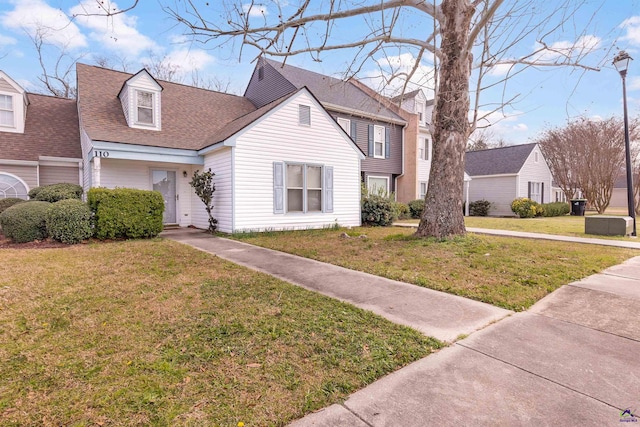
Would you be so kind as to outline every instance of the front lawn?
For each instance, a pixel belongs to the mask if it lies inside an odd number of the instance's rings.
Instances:
[[[41,426],[205,425],[235,426],[242,421],[248,426],[280,425],[338,401],[389,372],[429,354],[441,344],[410,329],[392,324],[373,314],[233,264],[178,243],[160,240],[81,245],[60,249],[0,250],[0,425]]]
[[[232,237],[254,244],[385,277],[467,297],[517,311],[526,309],[546,295],[564,284],[580,279],[640,254],[637,250],[550,241],[468,234],[464,237],[442,242],[431,239],[417,239],[412,236],[416,229],[396,227],[372,227],[349,230],[315,230],[259,234],[255,233],[239,234]],[[352,238],[340,237],[346,231]]]

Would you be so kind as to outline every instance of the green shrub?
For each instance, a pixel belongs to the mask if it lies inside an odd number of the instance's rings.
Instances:
[[[469,203],[469,216],[488,216],[491,204],[492,203],[488,201],[483,199]]]
[[[417,200],[410,201],[408,205],[409,207],[411,218],[421,218],[423,210],[424,210],[425,201],[422,199],[415,199]]]
[[[552,203],[542,204],[543,211],[542,215],[545,217],[551,217],[567,215],[570,211],[570,204],[563,202],[554,202]]]
[[[94,216],[94,235],[100,239],[127,238],[147,238],[156,236],[163,230],[163,221],[164,201],[160,192],[123,188],[110,189],[102,188],[92,188],[87,193],[88,204]]]
[[[361,213],[362,223],[366,225],[379,226],[387,226],[392,224],[394,217],[393,203],[388,198],[377,195],[370,195],[362,199],[362,211]]]
[[[28,193],[31,200],[45,201],[47,202],[54,203],[61,200],[72,199],[82,199],[83,190],[81,186],[79,185],[67,183],[60,183],[58,184],[53,184],[34,188]]]
[[[17,243],[22,243],[45,239],[47,237],[46,220],[46,214],[48,209],[51,204],[47,202],[35,201],[24,203],[19,203],[5,210],[0,216],[0,225],[5,236]]]
[[[46,218],[46,224],[48,235],[52,238],[63,243],[72,244],[78,243],[89,238],[92,234],[91,219],[91,211],[85,203],[79,200],[73,199],[68,199],[54,203],[48,208]]]
[[[511,207],[512,211],[516,214],[521,218],[532,218],[543,214],[543,207],[538,203],[530,199],[526,198],[517,198],[512,202]]]
[[[16,204],[21,203],[26,201],[26,200],[18,198],[2,198],[4,199],[0,199],[0,214],[10,207]]]
[[[396,202],[392,202],[392,203],[394,214],[394,220],[397,219],[405,219],[410,218],[410,212],[409,207],[406,203]]]

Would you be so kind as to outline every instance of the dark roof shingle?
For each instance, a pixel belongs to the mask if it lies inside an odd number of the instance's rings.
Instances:
[[[77,110],[75,100],[29,93],[24,134],[0,132],[0,158],[12,160],[37,161],[40,156],[75,158],[81,159],[81,150]]]
[[[163,88],[161,96],[161,131],[130,128],[127,124],[120,100],[117,96],[124,82],[133,75],[130,74],[82,64],[78,64],[77,69],[79,110],[83,126],[92,140],[171,148],[196,150],[211,145],[206,141],[215,140],[217,135],[231,122],[256,110],[252,103],[244,97],[163,81],[159,81]]]
[[[505,174],[514,174],[519,172],[529,155],[536,145],[536,143],[517,145],[499,148],[466,152],[465,157],[465,170],[471,177],[478,176]]]
[[[380,116],[393,121],[399,121],[404,122],[403,118],[387,108],[381,103],[368,95],[355,85],[350,82],[328,76],[265,58],[265,61],[280,73],[292,84],[299,89],[306,86],[318,99],[321,103],[361,111],[368,114]]]

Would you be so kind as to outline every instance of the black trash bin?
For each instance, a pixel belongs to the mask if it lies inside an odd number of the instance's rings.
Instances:
[[[585,216],[586,200],[584,199],[572,199],[571,202],[571,215],[578,216]]]

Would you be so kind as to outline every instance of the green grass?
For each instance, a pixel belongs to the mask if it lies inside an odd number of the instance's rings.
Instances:
[[[593,245],[470,234],[464,237],[441,242],[431,239],[419,239],[412,236],[414,229],[395,227],[376,227],[347,230],[316,230],[258,234],[239,234],[233,237],[254,244],[381,276],[463,296],[517,311],[524,310],[549,293],[563,285],[595,273],[625,260],[640,253],[636,250],[607,247],[594,249]],[[352,238],[343,238],[339,236],[346,231]],[[367,238],[355,238],[363,233]]]
[[[200,425],[235,426],[241,421],[248,426],[283,425],[309,412],[343,400],[347,395],[382,376],[428,354],[442,345],[408,328],[395,325],[371,313],[288,284],[264,274],[257,273],[177,243],[159,240],[80,245],[62,249],[0,250],[0,426],[61,426]]]

